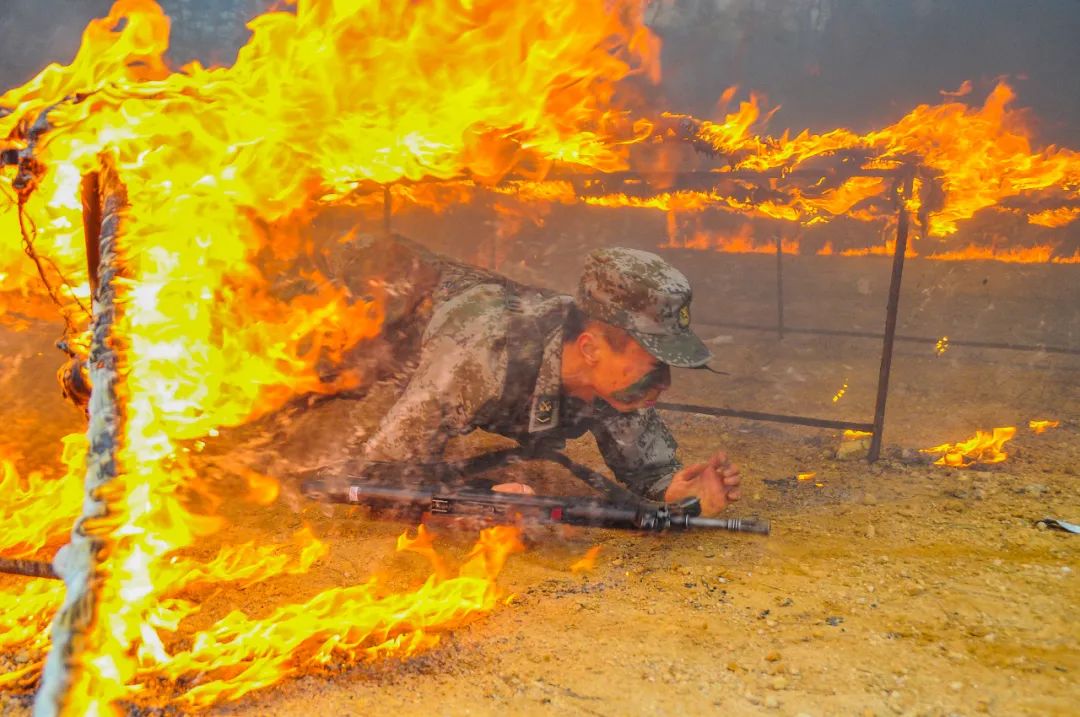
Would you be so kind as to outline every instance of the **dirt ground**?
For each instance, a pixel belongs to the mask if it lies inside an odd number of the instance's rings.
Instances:
[[[211,715],[358,714],[372,712],[447,715],[537,714],[1074,715],[1080,692],[1080,592],[1077,577],[1080,537],[1036,526],[1046,516],[1080,523],[1080,356],[952,348],[937,356],[932,345],[898,345],[885,440],[887,457],[875,465],[835,458],[838,432],[684,414],[665,414],[688,462],[723,446],[745,470],[745,498],[731,513],[769,517],[774,531],[767,538],[719,533],[640,535],[603,530],[535,531],[527,553],[511,557],[499,581],[517,599],[444,638],[439,646],[416,658],[309,674],[210,710]],[[880,347],[875,341],[737,331],[707,323],[773,321],[772,257],[696,255],[675,251],[667,255],[696,282],[695,321],[729,377],[679,371],[669,400],[869,421]],[[1080,267],[913,261],[905,285],[900,331],[990,341],[1028,341],[1080,348]],[[281,502],[269,508],[237,515],[222,538],[240,540],[264,534],[277,541],[305,522],[331,543],[331,553],[309,574],[205,595],[205,612],[211,616],[241,604],[254,615],[380,571],[406,586],[418,583],[429,571],[420,556],[394,556],[393,542],[403,523],[360,521],[347,510]],[[805,256],[787,266],[789,324],[867,330],[880,328],[889,261]],[[79,421],[77,413],[48,397],[55,363],[43,328],[4,337],[3,414],[10,438],[25,438],[25,456],[48,455],[50,441]],[[971,437],[975,430],[1017,425],[1006,463],[963,470],[927,465],[915,449]],[[358,406],[328,401],[304,425],[310,433],[358,418]],[[436,530],[449,553],[462,555],[475,534]],[[595,569],[575,574],[568,567],[595,544],[601,548]],[[0,696],[2,714],[28,714],[26,696]],[[601,468],[590,440],[569,447],[574,458]],[[1037,417],[1060,420],[1060,427],[1035,435],[1026,424]],[[572,488],[569,478],[548,476],[552,492]],[[794,474],[811,471],[815,479],[799,482]]]

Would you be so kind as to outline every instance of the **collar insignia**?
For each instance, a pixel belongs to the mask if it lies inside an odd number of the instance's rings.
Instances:
[[[545,398],[539,400],[536,405],[535,416],[537,423],[544,424],[549,423],[552,419],[554,407],[553,402],[549,399]]]

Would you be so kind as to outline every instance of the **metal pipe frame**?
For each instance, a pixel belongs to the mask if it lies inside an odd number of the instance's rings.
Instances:
[[[721,408],[690,404],[660,403],[657,407],[667,410],[836,429],[846,429],[872,432],[868,461],[875,462],[880,455],[888,388],[896,329],[900,290],[910,221],[906,203],[913,190],[913,181],[920,168],[913,162],[890,168],[846,167],[782,168],[767,171],[735,170],[726,172],[704,171],[678,172],[679,188],[715,186],[719,182],[731,180],[753,182],[790,178],[833,177],[847,179],[859,176],[895,177],[894,197],[898,207],[896,243],[884,331],[881,336],[883,343],[873,423],[869,423]],[[645,172],[620,172],[586,176],[576,172],[551,172],[547,179],[570,181],[581,195],[596,191],[596,180],[628,184],[648,183],[655,176]],[[776,239],[777,273],[777,325],[769,328],[782,339],[785,332],[806,333],[785,327],[783,314],[782,238],[778,235]],[[383,185],[384,232],[391,233],[391,185]],[[670,175],[657,175],[656,179],[670,179]],[[413,185],[425,180],[400,182]],[[847,160],[840,156],[838,166]],[[611,192],[610,187],[604,187],[604,192]]]
[[[70,542],[54,558],[52,567],[66,585],[66,595],[51,624],[51,645],[34,702],[34,717],[63,717],[82,713],[81,690],[85,688],[84,678],[93,672],[88,666],[94,655],[94,632],[99,623],[99,595],[108,576],[101,565],[110,545],[114,511],[106,490],[120,475],[117,457],[123,423],[123,405],[117,389],[124,373],[118,351],[115,325],[118,312],[118,280],[122,277],[120,249],[128,203],[127,190],[109,156],[103,153],[97,180],[84,186],[84,201],[96,201],[101,211],[89,213],[100,220],[100,229],[87,228],[88,241],[96,238],[99,249],[98,280],[93,299],[92,339],[88,361],[92,388],[89,405],[88,446],[82,513],[73,526]]]
[[[888,299],[878,383],[873,422],[874,426],[867,458],[870,463],[878,461],[882,444],[885,413],[896,329],[902,278],[908,237],[910,217],[905,203],[912,193],[914,174],[909,172],[901,181],[902,186],[897,187],[898,220],[893,263]]]
[[[949,348],[960,347],[1008,350],[1059,354],[1066,355],[1080,355],[1080,349],[1040,344],[1026,344],[1007,342],[991,342],[955,339],[950,336],[948,340]],[[819,328],[796,327],[784,325],[784,333],[810,335],[833,336],[882,340],[884,335],[876,332]],[[772,333],[777,330],[776,326],[761,324],[750,324],[734,322],[714,322],[706,319],[702,322],[711,326],[741,330],[768,332]],[[919,336],[896,334],[894,338],[896,342],[913,343],[936,344],[941,337]]]

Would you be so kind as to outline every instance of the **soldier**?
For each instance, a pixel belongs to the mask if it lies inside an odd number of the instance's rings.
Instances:
[[[697,496],[704,516],[714,515],[739,496],[740,473],[719,450],[706,462],[683,467],[676,458],[676,442],[653,406],[670,384],[670,367],[701,368],[711,358],[708,350],[690,328],[691,287],[685,276],[654,254],[622,247],[595,250],[586,261],[576,298],[526,286],[492,272],[450,261],[397,237],[368,241],[393,243],[384,249],[371,244],[356,255],[370,257],[404,253],[418,275],[428,278],[392,295],[397,303],[387,324],[388,343],[407,341],[419,349],[402,394],[361,449],[366,474],[378,475],[380,465],[440,461],[449,438],[480,429],[515,439],[525,450],[562,448],[567,440],[592,431],[605,462],[623,485],[645,498],[673,502]],[[494,491],[533,493],[531,486],[515,482],[496,485]]]

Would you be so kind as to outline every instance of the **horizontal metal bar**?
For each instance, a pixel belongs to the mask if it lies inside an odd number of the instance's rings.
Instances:
[[[60,579],[49,562],[34,560],[4,558],[0,557],[0,573],[5,573],[39,578]]]
[[[793,168],[777,167],[763,170],[731,169],[724,171],[702,170],[691,170],[670,172],[602,171],[588,172],[567,168],[555,168],[540,179],[514,175],[509,175],[493,186],[508,185],[518,182],[541,183],[551,181],[624,183],[628,182],[655,183],[673,189],[706,188],[723,181],[741,181],[748,182],[803,178],[841,178],[845,180],[857,177],[892,177],[915,171],[911,165],[905,164],[890,168],[873,168],[851,167],[836,162],[836,166],[820,166],[808,168]],[[414,179],[403,177],[385,184],[369,180],[358,180],[355,185],[360,192],[384,192],[386,187],[447,184],[476,181],[470,174],[461,174],[444,178],[427,176]],[[481,182],[476,182],[478,189],[488,186]]]
[[[679,412],[728,417],[743,418],[753,420],[784,423],[824,428],[847,429],[872,432],[874,424],[782,414],[775,414],[688,404],[660,402],[655,405],[656,409]]]
[[[823,166],[793,169],[782,167],[760,170],[737,169],[716,171],[712,170],[692,170],[668,172],[632,171],[599,172],[585,173],[578,171],[562,171],[555,169],[546,176],[544,180],[603,180],[616,182],[637,181],[667,185],[677,184],[681,181],[706,185],[725,180],[767,180],[789,178],[827,178],[842,177],[846,179],[858,177],[895,177],[913,171],[908,164],[890,168],[863,168],[859,167]],[[506,178],[512,182],[516,177],[511,176]]]
[[[1047,345],[1004,342],[988,342],[949,338],[947,342],[949,347],[960,347],[981,348],[1080,355],[1080,349]],[[850,337],[882,340],[883,334],[873,332],[832,329],[790,327],[785,324],[784,331],[788,333]],[[727,322],[715,322],[701,319],[701,323],[716,327],[769,332],[776,332],[776,326]],[[936,344],[942,337],[923,337],[897,334],[894,340],[910,343],[923,343]]]

